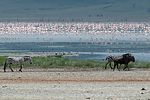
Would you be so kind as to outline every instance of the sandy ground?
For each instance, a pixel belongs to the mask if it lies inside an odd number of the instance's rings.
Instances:
[[[150,70],[140,69],[133,69],[130,71],[125,71],[97,70],[76,70],[56,69],[23,69],[23,72],[11,72],[9,71],[5,73],[1,70],[0,73],[0,100],[150,100]]]

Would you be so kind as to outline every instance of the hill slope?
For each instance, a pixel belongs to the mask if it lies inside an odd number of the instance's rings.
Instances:
[[[22,20],[46,20],[44,19],[51,21],[149,21],[150,19],[150,0],[1,0],[0,3],[0,18],[2,21],[5,20],[17,20],[15,19]]]

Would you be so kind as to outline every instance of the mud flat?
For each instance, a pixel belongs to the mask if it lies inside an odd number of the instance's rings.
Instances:
[[[36,70],[28,69],[24,69],[24,72],[9,72],[9,71],[5,73],[1,71],[0,72],[0,99],[3,100],[57,100],[149,100],[150,98],[150,70],[138,69],[132,69],[132,71],[118,71],[104,70],[106,71],[100,70],[95,71],[93,70],[88,70],[84,71],[72,70],[47,69],[34,69]]]

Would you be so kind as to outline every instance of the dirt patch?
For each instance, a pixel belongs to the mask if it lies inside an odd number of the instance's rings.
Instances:
[[[34,70],[30,69],[24,69],[24,72],[9,72],[3,73],[5,72],[0,72],[0,98],[3,100],[9,100],[7,99],[14,100],[33,100],[38,99],[45,100],[43,99],[58,100],[75,100],[79,99],[80,100],[116,100],[116,99],[120,100],[133,100],[137,99],[142,100],[140,99],[146,100],[150,99],[150,71],[143,70],[139,69],[135,69],[131,71],[122,71],[100,70],[78,70],[70,70],[72,71],[61,69],[56,69],[58,70],[50,69],[38,69]]]
[[[79,70],[79,71],[75,69],[68,70],[64,69],[34,69],[36,70],[30,69],[25,69],[24,72],[10,72],[10,71],[3,73],[5,72],[0,72],[0,80],[1,82],[16,83],[27,83],[32,82],[30,83],[44,82],[42,83],[47,82],[45,83],[50,82],[48,83],[55,82],[150,82],[150,70],[146,71],[142,69],[138,70],[126,71],[118,71],[104,70],[100,70],[96,71],[92,69],[93,70],[88,69],[83,71]]]

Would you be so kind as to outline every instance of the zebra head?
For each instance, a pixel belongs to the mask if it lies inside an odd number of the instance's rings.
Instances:
[[[28,61],[31,65],[32,63],[32,57],[30,56],[25,56],[23,57],[25,62],[26,61]]]

